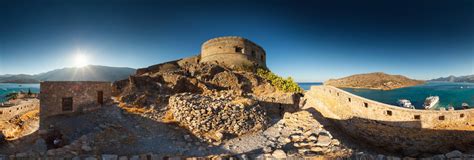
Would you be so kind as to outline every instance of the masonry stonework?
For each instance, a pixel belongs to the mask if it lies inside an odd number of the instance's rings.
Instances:
[[[417,151],[426,152],[444,153],[454,149],[464,150],[474,143],[474,109],[447,111],[407,109],[374,101],[358,96],[352,94],[332,86],[313,86],[307,93],[308,105],[304,108],[313,109],[325,117],[333,121],[348,134],[356,138],[361,139],[374,145],[385,148],[393,152],[404,153],[408,153]]]
[[[104,105],[111,97],[111,84],[110,82],[76,81],[48,81],[40,83],[40,118],[44,118],[55,115],[66,114],[80,112],[85,112],[91,110],[96,109]]]
[[[241,37],[233,36],[229,36],[225,37],[220,37],[209,40],[203,43],[200,56],[200,63],[216,62],[225,65],[229,67],[250,66],[256,65],[262,67],[266,67],[266,54],[263,48],[247,39]]]
[[[20,115],[27,112],[38,108],[38,99],[32,98],[30,99],[23,100],[18,104],[17,104],[7,107],[0,107],[0,120],[9,120],[14,117],[18,115]]]

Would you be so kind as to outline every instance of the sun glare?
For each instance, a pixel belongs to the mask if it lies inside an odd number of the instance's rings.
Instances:
[[[75,61],[75,67],[84,67],[84,66],[88,65],[88,61],[87,56],[81,53],[77,53],[79,54],[76,54],[74,61]]]

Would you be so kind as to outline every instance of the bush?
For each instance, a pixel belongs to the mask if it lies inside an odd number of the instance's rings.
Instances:
[[[304,91],[303,90],[297,83],[295,83],[291,77],[286,78],[286,79],[279,76],[266,69],[260,68],[258,69],[257,70],[257,75],[269,81],[270,81],[271,84],[280,90],[286,92],[296,92],[300,93]]]

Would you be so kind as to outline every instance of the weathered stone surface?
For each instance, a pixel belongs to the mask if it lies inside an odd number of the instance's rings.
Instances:
[[[118,159],[118,155],[107,154],[103,154],[102,156],[101,154],[101,160],[117,160]]]
[[[286,154],[283,150],[280,149],[276,149],[278,150],[273,151],[272,156],[275,158],[280,159],[284,159],[288,156]]]
[[[92,156],[88,157],[86,157],[85,160],[97,160],[97,158]]]
[[[452,151],[448,153],[445,154],[446,158],[458,158],[462,156],[463,155],[462,152],[458,151],[459,150],[455,150],[453,151]]]
[[[220,37],[211,39],[207,41],[202,45],[201,58],[200,63],[219,63],[231,67],[241,67],[257,65],[262,67],[266,67],[266,54],[263,48],[247,39],[241,37],[231,36],[226,37]]]
[[[248,98],[234,96],[229,92],[217,92],[206,95],[183,93],[171,97],[169,103],[171,112],[175,120],[181,125],[191,131],[196,137],[218,142],[225,138],[224,134],[234,135],[238,136],[250,132],[259,130],[266,127],[268,122],[265,111],[253,100]]]
[[[88,152],[92,151],[92,149],[89,145],[85,144],[84,143],[81,147],[81,148],[84,152]]]
[[[470,124],[470,118],[465,117],[474,113],[470,110],[442,111],[413,110],[401,108],[396,106],[375,102],[330,86],[313,86],[311,90],[305,93],[305,97],[311,103],[305,107],[311,107],[328,119],[335,119],[334,122],[346,133],[369,144],[387,149],[387,150],[398,151],[401,155],[413,157],[418,157],[423,153],[447,153],[446,148],[453,148],[461,150],[467,150],[467,147],[474,142],[473,128]]]
[[[41,82],[40,85],[41,92],[40,101],[41,101],[40,105],[41,113],[40,117],[43,118],[50,116],[61,114],[71,113],[76,112],[81,112],[101,106],[97,101],[98,91],[102,91],[103,95],[103,100],[104,104],[109,98],[110,100],[112,90],[110,82],[56,82],[48,81],[46,82]],[[61,105],[62,107],[62,98],[66,97],[72,97],[72,105],[71,111],[63,111]]]
[[[40,139],[36,140],[34,144],[32,149],[34,152],[43,153],[47,151],[47,146],[45,140],[42,138],[38,138]]]
[[[318,140],[316,144],[317,146],[321,146],[325,147],[330,145],[331,143],[331,139],[328,135],[324,134],[320,134],[318,137]]]

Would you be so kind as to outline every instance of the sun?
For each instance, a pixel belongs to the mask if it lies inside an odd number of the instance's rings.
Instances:
[[[87,65],[88,65],[88,59],[86,55],[81,53],[77,53],[74,58],[75,66],[76,67],[83,67]]]

